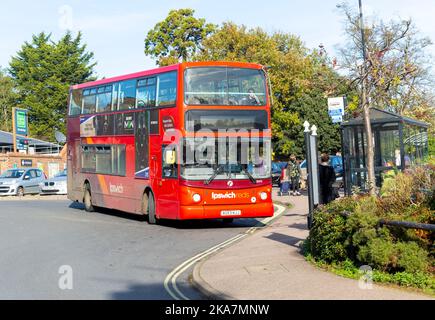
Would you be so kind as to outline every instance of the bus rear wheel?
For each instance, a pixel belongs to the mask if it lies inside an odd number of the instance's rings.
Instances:
[[[84,199],[85,211],[90,212],[94,212],[95,210],[94,206],[92,204],[92,199],[91,192],[89,184],[86,184],[85,186]]]

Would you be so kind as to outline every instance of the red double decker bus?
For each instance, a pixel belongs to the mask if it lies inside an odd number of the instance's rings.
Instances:
[[[83,202],[87,211],[92,211],[97,207],[112,208],[132,213],[148,215],[148,221],[153,224],[159,219],[224,219],[266,217],[273,216],[271,173],[271,146],[269,90],[266,72],[261,65],[245,63],[221,62],[194,62],[179,64],[127,75],[71,86],[67,127],[68,159],[68,198],[74,201]]]

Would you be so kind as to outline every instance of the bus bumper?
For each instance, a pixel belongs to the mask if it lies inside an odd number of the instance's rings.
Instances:
[[[264,218],[273,216],[274,212],[273,202],[265,202],[267,203],[235,205],[200,205],[180,206],[179,220],[202,219],[213,219],[236,218]]]

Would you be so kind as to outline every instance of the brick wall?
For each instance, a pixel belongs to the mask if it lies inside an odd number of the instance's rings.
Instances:
[[[19,153],[14,153],[0,154],[0,173],[2,173],[6,170],[16,167],[17,168],[39,168],[43,170],[47,177],[50,177],[66,168],[66,152],[62,152],[61,155],[27,155]]]

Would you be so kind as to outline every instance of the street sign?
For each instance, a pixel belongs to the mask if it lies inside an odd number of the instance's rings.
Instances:
[[[345,97],[335,97],[333,98],[328,98],[328,114],[329,114],[331,118],[333,123],[338,123],[342,122],[345,108],[346,104]]]
[[[32,159],[22,159],[21,162],[21,166],[24,167],[31,167],[33,166],[33,162]]]
[[[27,136],[28,134],[28,111],[23,109],[19,109],[15,108],[14,110],[15,114],[15,133],[21,135]]]

